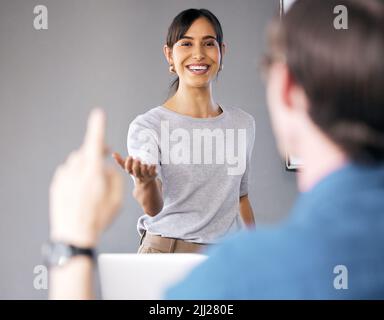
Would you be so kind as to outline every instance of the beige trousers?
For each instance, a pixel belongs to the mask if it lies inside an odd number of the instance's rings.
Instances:
[[[137,253],[198,253],[204,250],[208,246],[206,245],[189,242],[179,239],[168,238],[150,234],[145,232],[142,237],[140,242],[140,246]]]

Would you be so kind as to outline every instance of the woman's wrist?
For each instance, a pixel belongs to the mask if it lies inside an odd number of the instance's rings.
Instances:
[[[156,182],[156,178],[146,179],[147,180],[142,180],[139,178],[135,178],[135,187],[137,187],[141,189],[145,189],[149,187],[151,184]]]
[[[143,197],[145,197],[147,192],[153,192],[153,188],[156,187],[156,181],[155,179],[147,181],[141,181],[138,179],[136,179],[135,188],[134,186],[133,195],[137,201],[141,201]]]

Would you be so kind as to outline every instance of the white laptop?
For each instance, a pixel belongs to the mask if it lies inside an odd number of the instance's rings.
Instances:
[[[181,280],[196,266],[205,260],[207,256],[200,254],[186,254],[182,253],[162,254],[99,254],[98,259],[102,298],[108,300],[112,299],[143,300],[162,299],[167,288]]]

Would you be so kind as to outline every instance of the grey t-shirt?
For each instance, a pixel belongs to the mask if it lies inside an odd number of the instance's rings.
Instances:
[[[222,108],[223,112],[219,116],[208,118],[196,118],[180,114],[160,105],[135,118],[130,125],[127,140],[128,154],[145,162],[157,165],[158,177],[162,183],[164,205],[162,211],[153,217],[145,214],[139,218],[137,227],[141,235],[145,229],[148,233],[204,244],[214,243],[224,235],[238,230],[243,226],[239,212],[239,197],[248,194],[248,179],[249,165],[255,137],[255,126],[253,117],[247,113],[237,108],[228,107]]]

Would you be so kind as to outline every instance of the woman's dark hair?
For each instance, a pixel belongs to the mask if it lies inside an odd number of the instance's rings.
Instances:
[[[212,25],[215,31],[216,35],[216,39],[219,45],[220,50],[220,54],[222,54],[223,33],[221,25],[217,17],[213,13],[206,9],[188,9],[181,12],[175,17],[170,26],[168,30],[166,41],[167,46],[172,49],[175,43],[177,42],[184,36],[195,20],[202,17],[207,19]],[[179,84],[179,79],[178,77],[171,83],[171,92],[176,92],[178,88]],[[222,59],[219,64],[222,65]]]
[[[384,4],[378,0],[298,0],[281,20],[274,23],[269,30],[269,60],[284,59],[295,82],[303,87],[310,102],[310,116],[316,125],[346,152],[352,160],[359,162],[379,162],[384,160]],[[338,5],[346,6],[348,15],[348,29],[335,29],[334,21],[338,14],[334,14],[334,8]]]

